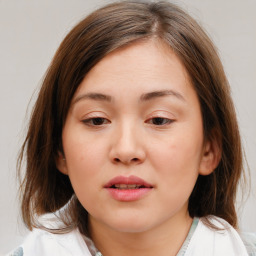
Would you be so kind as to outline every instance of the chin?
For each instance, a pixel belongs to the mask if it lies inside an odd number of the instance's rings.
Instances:
[[[125,218],[116,219],[106,224],[110,227],[110,228],[118,232],[127,233],[141,233],[146,231],[152,228],[153,224],[151,220],[147,221],[144,216],[144,218],[137,218],[139,217],[133,218],[127,218],[129,217]]]

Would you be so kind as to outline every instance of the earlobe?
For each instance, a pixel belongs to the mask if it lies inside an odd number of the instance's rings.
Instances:
[[[204,149],[202,153],[202,156],[199,168],[199,174],[203,175],[207,175],[211,174],[218,165],[220,161],[221,157],[221,148],[220,144],[217,140],[215,136],[213,139],[209,140],[205,143]]]
[[[56,166],[58,170],[62,173],[66,175],[68,175],[68,172],[66,160],[62,153],[59,152],[58,156],[56,160]]]

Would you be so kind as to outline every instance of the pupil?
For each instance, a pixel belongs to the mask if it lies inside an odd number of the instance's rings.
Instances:
[[[163,118],[154,118],[153,120],[153,124],[158,125],[164,124],[163,123]]]
[[[100,125],[104,123],[104,122],[103,118],[94,118],[93,120],[93,124],[96,125]]]

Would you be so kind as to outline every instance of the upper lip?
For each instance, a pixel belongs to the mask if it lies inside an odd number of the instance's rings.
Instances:
[[[127,177],[125,176],[119,176],[115,177],[108,182],[104,187],[105,188],[109,188],[117,184],[135,185],[142,186],[148,188],[152,188],[153,186],[141,178],[132,175]]]

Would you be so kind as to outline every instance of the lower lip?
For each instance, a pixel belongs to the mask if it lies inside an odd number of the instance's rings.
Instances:
[[[139,200],[140,199],[147,195],[153,189],[151,188],[130,189],[119,189],[107,188],[108,191],[112,197],[113,198],[116,200],[126,202]]]

